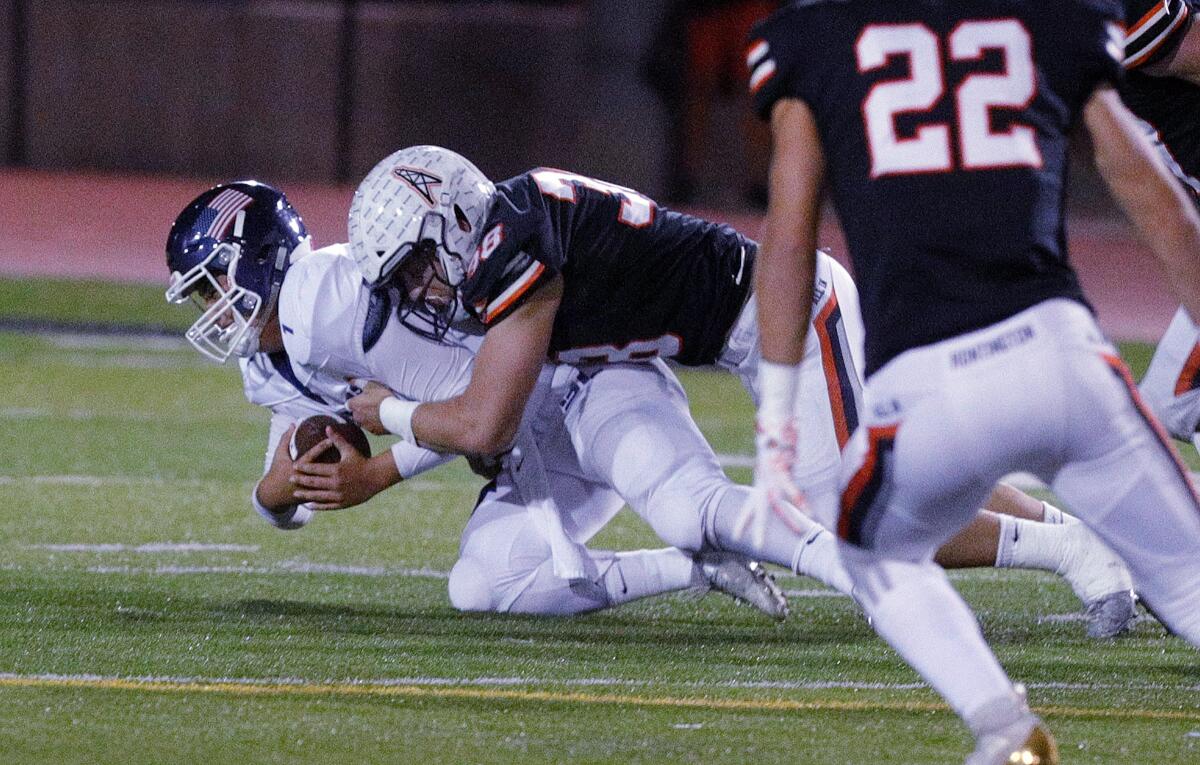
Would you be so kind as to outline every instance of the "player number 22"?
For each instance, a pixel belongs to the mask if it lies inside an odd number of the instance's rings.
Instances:
[[[860,74],[884,67],[893,56],[906,56],[909,62],[908,78],[879,82],[870,90],[862,106],[871,161],[871,177],[952,171],[955,167],[950,141],[950,126],[945,123],[920,124],[911,138],[897,136],[896,119],[897,115],[930,111],[946,92],[940,38],[921,23],[867,26],[855,46]],[[967,170],[1043,166],[1033,127],[1015,122],[1003,133],[991,130],[991,109],[1024,109],[1036,95],[1036,78],[1030,35],[1022,24],[1014,19],[963,22],[948,35],[949,58],[957,62],[981,60],[986,50],[999,50],[1005,67],[1002,73],[970,73],[955,90],[960,168]]]

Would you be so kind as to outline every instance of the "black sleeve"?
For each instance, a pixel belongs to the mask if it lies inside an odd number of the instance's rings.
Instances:
[[[494,325],[509,315],[554,274],[547,266],[521,249],[502,260],[495,261],[485,290],[475,298],[469,308],[485,326]]]
[[[556,258],[550,228],[549,212],[529,173],[498,183],[498,193],[483,233],[475,267],[469,274],[460,291],[466,309],[487,327],[506,317],[547,281],[561,271],[561,258]]]
[[[799,38],[796,28],[798,21],[797,14],[785,10],[778,12],[755,26],[748,39],[746,61],[749,72],[749,88],[755,113],[765,121],[769,121],[774,104],[780,99],[801,96],[794,88],[791,75],[795,70],[799,46],[793,41]]]
[[[1129,70],[1152,65],[1167,57],[1178,48],[1189,30],[1194,15],[1190,0],[1124,0],[1126,34],[1125,41],[1125,65]]]
[[[1124,6],[1116,0],[1084,0],[1075,6],[1077,22],[1070,27],[1069,35],[1079,47],[1078,51],[1089,91],[1101,84],[1109,84],[1117,88],[1123,84],[1125,52],[1124,43],[1125,26],[1123,22]]]

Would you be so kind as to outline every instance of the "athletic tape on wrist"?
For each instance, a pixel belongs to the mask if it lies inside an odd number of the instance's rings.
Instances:
[[[795,416],[795,404],[801,365],[780,364],[763,360],[758,366],[758,377],[760,388],[760,403],[758,411],[761,421],[776,423],[786,422]]]
[[[390,432],[402,438],[410,443],[416,443],[416,439],[412,429],[412,420],[413,414],[420,403],[401,399],[394,397],[388,397],[381,402],[379,408],[379,416],[381,424]]]

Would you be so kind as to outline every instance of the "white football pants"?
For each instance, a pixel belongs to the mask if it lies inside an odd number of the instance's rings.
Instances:
[[[913,563],[925,561],[970,520],[996,481],[1007,473],[1024,469],[1038,476],[1129,565],[1137,590],[1169,628],[1200,646],[1200,505],[1189,477],[1168,439],[1141,399],[1115,349],[1104,339],[1088,310],[1069,300],[1050,300],[985,329],[909,351],[892,360],[867,382],[864,405],[864,425],[848,449],[843,496],[835,523],[840,537],[861,548]]]
[[[1184,308],[1180,307],[1175,314],[1166,332],[1159,342],[1140,386],[1146,402],[1171,435],[1182,440],[1194,440],[1200,421],[1200,329],[1194,324]]]
[[[729,549],[808,573],[844,590],[850,587],[836,560],[828,561],[812,538],[822,530],[816,523],[774,529],[765,548],[752,549],[732,535],[750,489],[731,483],[692,418],[682,385],[661,360],[577,369],[559,366],[548,393],[535,392],[533,426],[565,531],[575,542],[585,543],[627,503],[672,549],[623,553],[589,550],[589,576],[598,585],[586,592],[554,576],[549,546],[525,512],[519,492],[503,474],[494,490],[485,492],[462,537],[459,560],[450,576],[451,601],[460,609],[536,613],[578,613],[694,584],[686,578],[680,557],[707,547]],[[844,267],[819,252],[814,290],[813,326],[803,365],[801,481],[812,497],[835,497],[841,468],[841,449],[857,426],[861,402],[862,327],[856,287]],[[756,305],[749,299],[717,364],[735,373],[756,399],[759,352]]]

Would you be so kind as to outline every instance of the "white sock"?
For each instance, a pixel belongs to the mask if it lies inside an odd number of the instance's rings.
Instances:
[[[617,553],[588,550],[588,563],[595,571],[590,582],[572,584],[554,574],[552,560],[546,560],[520,582],[521,589],[509,602],[496,608],[500,612],[522,613],[544,615],[567,615],[591,612],[649,596],[686,589],[705,582],[691,556],[675,548]]]
[[[943,570],[930,561],[918,563],[882,559],[873,553],[839,542],[839,553],[854,580],[857,599],[871,619],[874,628],[948,703],[961,718],[966,719],[995,699],[1015,698],[1012,685],[984,640],[975,616],[950,584]]]
[[[1015,568],[1044,570],[1058,573],[1063,559],[1065,537],[1063,524],[1040,523],[1003,515],[1000,517],[1000,535],[995,564],[997,568]]]
[[[1043,513],[1042,523],[1057,525],[1062,525],[1079,522],[1079,520],[1070,514],[1046,502],[1042,501]]]
[[[658,550],[642,550],[616,553],[614,563],[603,575],[602,579],[610,605],[616,605],[652,595],[681,590],[704,584],[704,579],[691,555],[676,548],[667,548]]]
[[[827,530],[817,525],[796,548],[791,567],[794,573],[815,578],[841,592],[848,595],[852,593],[853,583],[838,553],[836,538]]]

